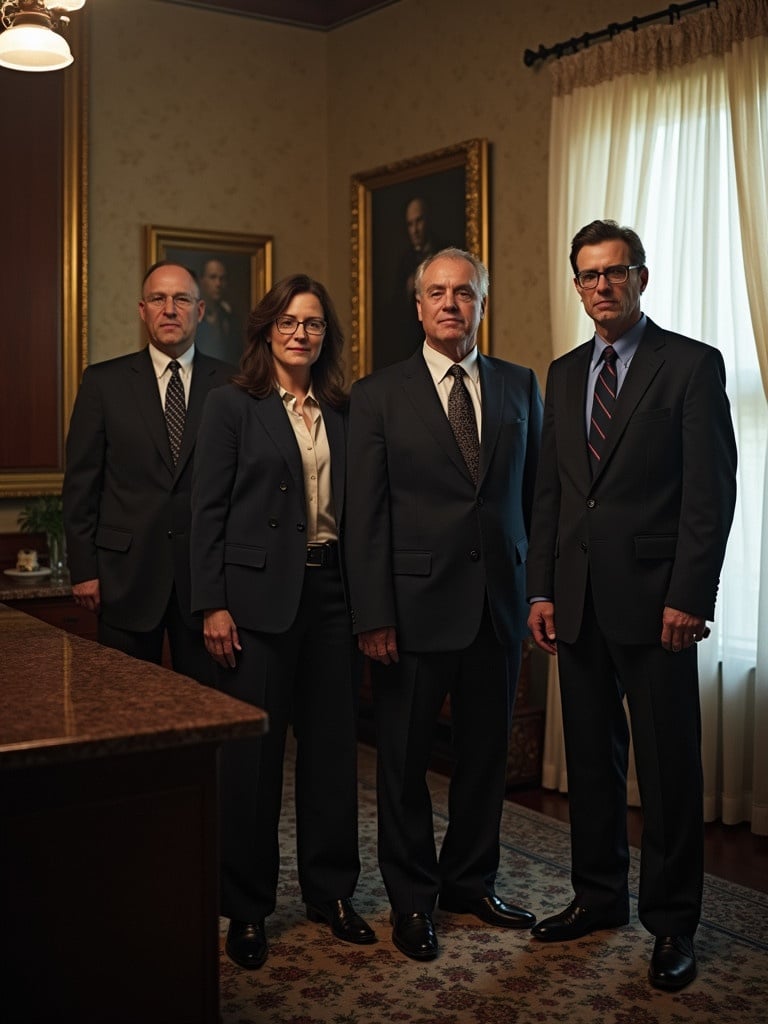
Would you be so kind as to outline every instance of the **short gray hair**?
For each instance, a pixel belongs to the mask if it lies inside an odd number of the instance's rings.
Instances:
[[[489,287],[489,272],[484,263],[468,251],[455,247],[447,247],[428,257],[418,266],[415,274],[414,289],[417,296],[421,295],[421,284],[424,274],[430,265],[435,261],[442,258],[467,261],[473,266],[477,285],[482,300],[487,298]]]

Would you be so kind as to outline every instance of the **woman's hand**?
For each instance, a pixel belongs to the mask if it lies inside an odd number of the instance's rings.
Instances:
[[[204,612],[204,640],[207,651],[217,663],[224,667],[235,667],[236,663],[235,652],[242,649],[240,644],[236,625],[229,612],[225,609],[215,609]]]

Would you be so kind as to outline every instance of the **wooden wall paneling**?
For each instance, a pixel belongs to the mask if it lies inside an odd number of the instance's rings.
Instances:
[[[86,158],[87,11],[83,10],[73,17],[68,34],[75,61],[69,68],[58,72],[32,73],[0,68],[0,137],[3,141],[3,159],[0,163],[0,200],[2,204],[0,299],[4,319],[0,328],[0,496],[21,496],[59,491],[64,467],[64,439],[87,350],[85,297],[87,277]]]

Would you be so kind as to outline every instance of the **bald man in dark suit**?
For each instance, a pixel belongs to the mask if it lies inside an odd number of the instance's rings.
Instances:
[[[693,939],[700,917],[703,880],[703,804],[696,644],[707,637],[734,507],[736,454],[722,357],[715,348],[660,328],[641,312],[641,296],[649,280],[643,245],[635,232],[612,221],[595,221],[576,234],[570,251],[575,287],[595,326],[594,338],[554,362],[550,368],[528,565],[529,625],[537,645],[558,657],[570,803],[574,900],[564,911],[538,923],[532,933],[540,941],[566,941],[626,923],[629,915],[626,771],[630,738],[622,698],[629,706],[644,821],[638,913],[642,924],[656,937],[648,976],[654,987],[677,991],[697,975]]]
[[[167,632],[173,669],[212,686],[215,668],[203,644],[201,616],[191,615],[189,552],[190,498],[195,440],[205,398],[211,389],[228,381],[234,368],[194,350],[195,332],[205,309],[194,274],[183,266],[164,261],[151,267],[144,278],[139,311],[149,339],[144,350],[87,367],[72,414],[67,442],[63,500],[72,593],[77,604],[97,613],[99,642],[141,659],[161,663],[164,636]],[[169,390],[179,385],[183,391],[178,436],[170,436],[164,408]]]

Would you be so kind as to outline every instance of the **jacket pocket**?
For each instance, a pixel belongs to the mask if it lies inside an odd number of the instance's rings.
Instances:
[[[95,547],[120,552],[126,552],[131,545],[133,537],[133,533],[102,525],[97,527],[95,538]]]
[[[393,555],[393,574],[403,575],[426,576],[431,575],[432,552],[420,551],[394,550]]]
[[[225,544],[224,559],[225,564],[234,565],[239,565],[251,568],[264,569],[266,562],[266,549],[260,547],[256,547],[244,545]]]
[[[634,541],[636,559],[674,559],[676,552],[678,535],[649,535],[647,536],[635,536]]]
[[[637,427],[637,426],[644,427],[653,422],[659,421],[664,422],[668,422],[671,417],[671,408],[661,408],[645,410],[641,412],[637,412],[633,414],[629,421],[628,426]]]

